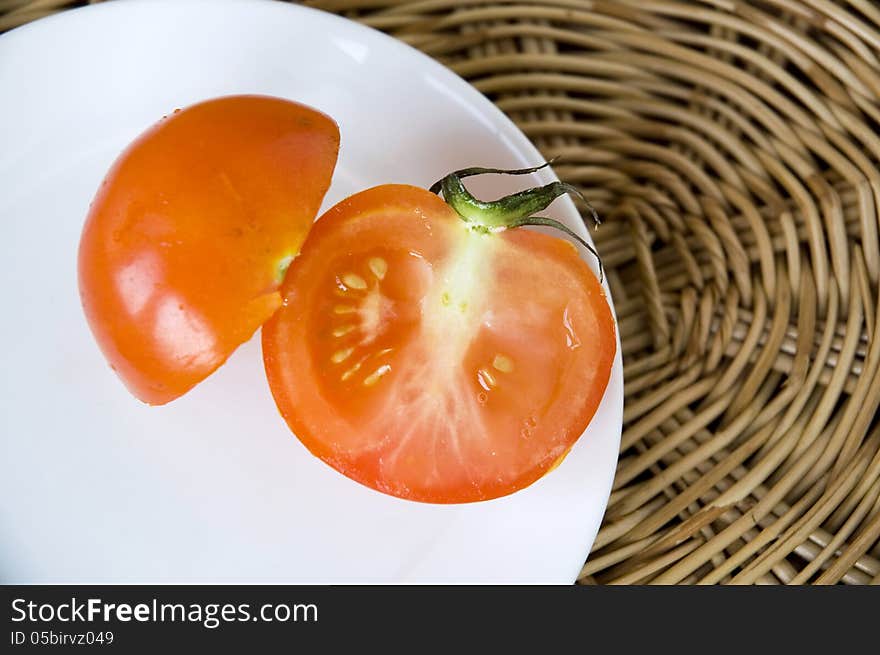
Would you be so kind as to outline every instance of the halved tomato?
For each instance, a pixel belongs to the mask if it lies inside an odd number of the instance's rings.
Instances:
[[[537,480],[565,455],[586,428],[601,401],[609,377],[616,346],[614,320],[600,283],[570,241],[530,230],[510,228],[524,221],[497,209],[493,220],[480,221],[476,215],[493,216],[484,202],[460,207],[461,214],[433,193],[412,186],[388,185],[366,190],[339,203],[318,220],[281,286],[282,306],[262,329],[264,361],[274,400],[293,432],[311,452],[353,480],[385,493],[417,501],[444,503],[480,501],[509,494]],[[537,205],[523,200],[526,213]]]
[[[92,203],[82,233],[79,251],[79,284],[83,307],[94,336],[109,363],[136,397],[150,404],[162,404],[179,397],[211,373],[280,306],[279,284],[312,224],[331,179],[339,148],[339,132],[334,120],[306,106],[279,98],[259,96],[229,96],[203,102],[169,115],[138,138],[117,158]]]

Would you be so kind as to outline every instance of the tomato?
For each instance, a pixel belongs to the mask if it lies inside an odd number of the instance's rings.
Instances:
[[[92,202],[81,236],[78,265],[80,292],[85,315],[99,345],[113,369],[137,398],[151,404],[164,404],[180,396],[220,366],[282,304],[278,289],[287,265],[298,252],[329,185],[339,148],[339,130],[332,119],[308,107],[278,98],[258,96],[230,96],[203,102],[173,113],[142,134],[117,159]]]
[[[552,222],[545,219],[526,220],[503,206],[467,201],[457,210],[427,190],[405,185],[386,185],[363,191],[339,203],[319,218],[281,286],[282,306],[264,326],[262,336],[264,362],[273,398],[291,430],[312,453],[348,477],[381,492],[416,501],[446,503],[481,501],[509,494],[534,482],[560,461],[583,432],[598,408],[609,378],[616,347],[614,319],[599,281],[570,241],[514,225]],[[535,194],[511,196],[525,214],[549,203]],[[443,194],[463,196],[446,186]]]

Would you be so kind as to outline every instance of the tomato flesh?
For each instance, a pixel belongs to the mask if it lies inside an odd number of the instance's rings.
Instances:
[[[150,404],[164,404],[180,396],[211,373],[281,305],[278,288],[287,264],[296,255],[313,221],[331,179],[339,147],[339,129],[329,117],[306,106],[278,98],[259,96],[230,96],[203,102],[171,114],[141,135],[117,159],[92,202],[81,236],[79,252],[79,286],[85,314],[101,351],[135,397]]]
[[[283,304],[263,328],[264,362],[275,402],[291,429],[310,451],[350,478],[382,492],[416,501],[445,503],[481,501],[509,494],[539,479],[570,449],[595,414],[607,384],[616,347],[613,318],[599,282],[569,241],[522,228],[493,234],[473,230],[439,197],[415,186],[387,185],[362,192],[338,204],[317,221],[299,257],[292,263],[281,289]]]

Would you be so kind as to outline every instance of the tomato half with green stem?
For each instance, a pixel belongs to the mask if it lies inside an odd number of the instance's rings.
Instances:
[[[279,98],[263,96],[228,96],[209,100],[172,113],[138,137],[116,160],[91,205],[80,240],[78,269],[81,299],[90,328],[109,363],[136,398],[151,404],[164,404],[182,395],[221,365],[282,304],[278,289],[289,261],[296,255],[316,216],[334,170],[339,146],[339,132],[334,120],[307,106]]]
[[[311,452],[347,476],[381,492],[416,501],[446,503],[481,501],[509,494],[534,482],[561,460],[584,431],[599,406],[610,375],[616,347],[615,323],[600,282],[569,240],[523,228],[528,225],[551,225],[584,242],[561,223],[534,215],[572,187],[558,182],[489,202],[476,201],[463,186],[462,177],[489,172],[529,173],[535,170],[467,169],[447,176],[434,187],[446,200],[428,190],[406,185],[383,185],[348,197],[319,218],[281,286],[283,304],[262,329],[264,363],[275,402],[292,431]]]

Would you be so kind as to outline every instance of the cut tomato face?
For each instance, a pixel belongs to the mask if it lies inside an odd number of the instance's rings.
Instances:
[[[311,452],[347,476],[380,492],[416,501],[446,503],[481,501],[513,493],[540,478],[569,451],[596,412],[608,381],[616,346],[614,319],[599,282],[570,241],[525,229],[476,229],[436,195],[414,186],[388,185],[366,190],[338,204],[317,221],[299,257],[293,261],[281,288],[282,306],[262,329],[264,361],[272,393],[288,426]]]
[[[162,404],[177,398],[211,373],[282,304],[278,289],[287,265],[299,250],[328,188],[337,157],[340,134],[332,119],[308,107],[282,99],[259,96],[230,96],[207,101],[173,113],[145,132],[122,153],[108,173],[91,206],[82,233],[79,251],[79,285],[84,312],[103,354],[134,396],[150,404]]]

